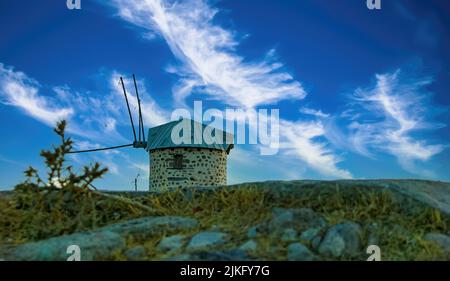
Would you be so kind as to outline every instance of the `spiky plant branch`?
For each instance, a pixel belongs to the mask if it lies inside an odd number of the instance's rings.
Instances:
[[[99,163],[95,163],[91,166],[84,166],[80,174],[75,173],[71,165],[66,166],[66,154],[72,150],[73,142],[70,137],[66,139],[65,134],[67,123],[65,120],[58,122],[54,130],[55,132],[60,138],[61,143],[57,146],[53,146],[53,149],[49,150],[42,150],[40,154],[45,160],[45,163],[48,170],[46,182],[40,177],[37,170],[30,166],[25,172],[26,179],[25,183],[34,185],[40,188],[54,188],[77,187],[84,189],[89,189],[93,181],[103,176],[108,170],[107,168],[102,168]]]

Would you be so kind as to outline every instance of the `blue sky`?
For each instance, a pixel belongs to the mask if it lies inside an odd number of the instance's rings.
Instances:
[[[145,125],[149,127],[169,121],[172,110],[182,107],[192,108],[194,100],[202,100],[205,108],[275,108],[280,110],[280,139],[283,146],[275,156],[261,156],[254,145],[237,146],[229,156],[228,176],[230,183],[276,179],[395,178],[421,178],[449,180],[450,153],[449,149],[450,131],[448,127],[450,98],[450,5],[445,1],[424,1],[382,0],[382,10],[368,10],[365,0],[229,1],[183,1],[145,0],[81,1],[82,10],[67,10],[65,1],[29,1],[7,0],[0,3],[0,127],[2,134],[0,141],[0,188],[11,188],[23,178],[22,171],[29,165],[43,169],[39,151],[58,141],[51,129],[56,120],[64,118],[69,121],[69,135],[75,139],[78,148],[92,148],[129,143],[132,136],[122,95],[118,86],[118,77],[136,74],[142,94]],[[134,177],[139,174],[139,188],[145,190],[148,184],[148,155],[142,150],[125,149],[70,157],[76,166],[98,160],[110,168],[110,173],[97,183],[98,187],[110,189],[131,189]],[[126,79],[127,89],[132,91],[132,84]],[[135,108],[134,95],[131,102]]]

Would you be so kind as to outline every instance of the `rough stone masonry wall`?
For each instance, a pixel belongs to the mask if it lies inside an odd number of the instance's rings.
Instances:
[[[226,185],[227,181],[227,155],[226,151],[203,148],[169,148],[150,151],[150,191],[160,191],[180,187],[203,186],[207,186]],[[178,169],[174,168],[174,155],[183,155],[183,169]]]

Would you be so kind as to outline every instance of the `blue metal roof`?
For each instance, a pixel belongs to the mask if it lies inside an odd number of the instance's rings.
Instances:
[[[203,133],[204,129],[209,126],[187,119],[179,119],[181,120],[174,121],[158,126],[149,129],[147,144],[146,150],[149,151],[157,149],[167,148],[190,147],[223,150],[228,152],[234,147],[233,142],[233,135],[218,129],[214,128],[214,134],[223,134],[223,144],[216,143],[208,144],[204,141],[203,137]],[[176,144],[172,141],[171,134],[174,127],[183,121],[188,122],[190,121],[191,137],[191,141],[187,143]],[[201,126],[202,130],[195,130],[193,126]],[[194,143],[194,139],[200,140],[200,143]]]

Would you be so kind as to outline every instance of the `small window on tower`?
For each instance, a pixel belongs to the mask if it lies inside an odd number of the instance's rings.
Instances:
[[[183,155],[179,154],[175,154],[177,155],[174,155],[173,168],[176,169],[183,169]]]

